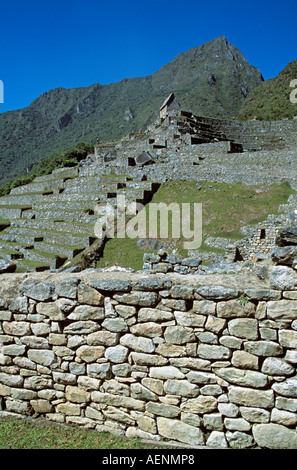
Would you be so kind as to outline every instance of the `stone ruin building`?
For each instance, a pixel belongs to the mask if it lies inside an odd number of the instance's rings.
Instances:
[[[160,108],[160,117],[161,119],[166,115],[172,111],[175,111],[180,109],[180,105],[178,102],[174,93],[171,93],[165,100]]]

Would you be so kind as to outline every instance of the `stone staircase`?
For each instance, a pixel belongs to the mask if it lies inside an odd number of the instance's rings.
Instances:
[[[296,147],[297,141],[297,120],[267,121],[264,122],[255,120],[249,121],[229,121],[200,118],[212,125],[213,129],[217,129],[224,133],[227,139],[234,140],[241,143],[244,149],[248,151],[282,149]]]
[[[259,121],[255,120],[247,121],[242,121],[232,120],[228,121],[198,116],[186,111],[177,111],[168,114],[163,120],[162,125],[179,133],[182,137],[186,135],[188,139],[184,142],[189,145],[224,141],[228,141],[242,145],[242,148],[247,151],[282,149],[296,147],[297,141],[297,120],[267,121]]]
[[[192,113],[184,111],[180,111],[179,116],[175,119],[177,129],[181,135],[187,135],[186,143],[190,145],[196,144],[209,143],[217,141],[226,141],[227,139],[221,130],[210,121],[204,120],[204,119],[194,115]],[[172,119],[169,115],[169,120]]]
[[[42,271],[50,269],[58,269],[63,266],[66,261],[71,260],[84,250],[92,245],[96,239],[94,232],[94,227],[98,217],[95,213],[96,205],[100,202],[110,203],[116,208],[117,196],[121,194],[125,196],[127,204],[131,201],[139,202],[144,204],[149,201],[159,185],[145,181],[135,182],[126,176],[99,175],[93,172],[89,175],[85,170],[78,167],[54,170],[50,175],[42,176],[34,179],[32,183],[12,189],[9,195],[0,198],[0,257],[7,260],[16,260],[18,268],[27,271]]]

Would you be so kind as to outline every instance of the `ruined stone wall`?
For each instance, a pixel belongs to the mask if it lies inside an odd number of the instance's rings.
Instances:
[[[206,142],[209,134],[211,143],[202,143],[198,145],[192,145],[199,135],[191,132],[191,125],[187,132],[176,124],[170,126],[170,114],[164,122],[162,127],[158,121],[148,128],[147,132],[139,138],[132,140],[124,138],[116,146],[118,159],[104,163],[104,172],[110,168],[117,174],[126,173],[128,167],[130,176],[138,178],[143,176],[149,180],[162,182],[168,180],[214,181],[230,183],[239,182],[250,185],[267,184],[278,184],[286,180],[296,187],[296,138],[297,120],[271,122],[249,121],[245,122],[235,121],[226,121],[200,117],[194,117],[194,122],[200,126]],[[128,159],[133,159],[144,152],[148,152],[155,164],[128,166]],[[229,141],[233,141],[243,147],[244,152],[238,149]],[[224,136],[228,141],[220,142],[220,136]]]
[[[259,223],[255,227],[251,226],[247,226],[244,228],[251,232],[250,236],[235,242],[230,241],[229,245],[225,247],[226,258],[233,261],[244,260],[253,260],[260,256],[260,257],[264,256],[268,257],[275,246],[278,235],[284,229],[289,226],[293,227],[297,224],[295,211],[290,213],[289,211],[290,205],[286,204],[279,207],[287,208],[287,213],[275,216],[274,214],[268,216],[267,220]],[[295,196],[294,197],[294,207],[296,207]],[[289,199],[290,202],[291,195]]]
[[[200,122],[211,125],[213,128],[225,133],[227,139],[232,139],[243,144],[244,148],[252,150],[253,149],[268,148],[279,148],[291,146],[296,144],[296,138],[297,120],[265,121],[259,121],[255,120],[247,121],[238,121],[236,120],[230,121],[199,117]]]
[[[252,260],[261,255],[270,255],[271,250],[275,245],[275,240],[279,230],[286,225],[286,219],[282,223],[279,221],[271,221],[267,220],[258,224],[251,236],[230,244],[226,249],[226,255],[228,259],[237,260]]]
[[[264,288],[260,281],[248,282],[240,288],[238,275],[232,282],[224,276],[209,281],[203,276],[203,285],[197,285],[197,277],[160,275],[135,275],[100,277],[93,273],[60,276],[40,273],[22,278],[18,275],[3,276],[0,291],[0,392],[2,413],[42,416],[59,423],[69,423],[129,437],[134,436],[156,440],[167,438],[182,443],[215,447],[264,447],[297,448],[297,380],[296,375],[297,353],[297,282],[295,270],[287,266],[275,266],[271,272],[271,285]]]

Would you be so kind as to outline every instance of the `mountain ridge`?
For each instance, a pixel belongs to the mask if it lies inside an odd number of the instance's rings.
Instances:
[[[277,77],[272,78],[258,85],[250,92],[248,97],[242,104],[239,114],[239,118],[243,120],[249,120],[254,116],[259,120],[292,119],[297,115],[297,104],[290,101],[290,95],[293,89],[290,86],[291,81],[297,79],[297,60],[291,62],[279,73]]]
[[[175,92],[182,107],[198,115],[217,118],[230,119],[238,112],[247,94],[257,85],[263,81],[261,72],[247,62],[242,53],[222,36],[202,45],[179,54],[170,62],[151,75],[124,79],[119,82],[103,85],[98,83],[83,87],[66,89],[61,87],[45,92],[34,100],[29,106],[23,109],[0,114],[0,138],[2,143],[0,157],[3,170],[0,179],[0,183],[21,175],[30,167],[39,163],[41,159],[74,146],[79,142],[94,142],[98,136],[101,140],[117,139],[133,130],[144,129],[157,118],[160,105],[170,92]]]

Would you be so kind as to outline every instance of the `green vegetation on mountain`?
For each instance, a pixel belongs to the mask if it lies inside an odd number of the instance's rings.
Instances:
[[[222,36],[207,43],[180,54],[172,61],[151,76],[125,79],[120,82],[107,85],[94,84],[90,86],[72,89],[57,88],[44,93],[26,108],[0,114],[0,137],[1,141],[0,160],[1,167],[0,184],[25,174],[38,165],[42,159],[76,146],[79,141],[95,143],[98,136],[102,141],[116,139],[133,131],[144,129],[158,117],[160,106],[169,93],[174,92],[183,108],[201,116],[232,119],[237,114],[243,101],[251,89],[263,81],[260,71],[248,63],[240,51]]]
[[[294,88],[290,87],[291,81],[297,79],[297,59],[287,65],[281,73],[276,77],[268,80],[260,84],[251,91],[243,103],[238,117],[243,120],[247,120],[252,119],[255,115],[258,120],[270,121],[270,120],[293,119],[297,114],[297,104],[290,101],[290,96]]]
[[[3,184],[0,188],[0,196],[5,196],[3,195],[9,194],[10,190],[15,187],[24,185],[29,183],[33,181],[36,177],[49,174],[54,170],[60,168],[67,167],[71,167],[75,166],[90,153],[93,151],[93,147],[89,144],[83,143],[78,143],[76,147],[46,158],[39,163],[29,174],[15,178]]]

